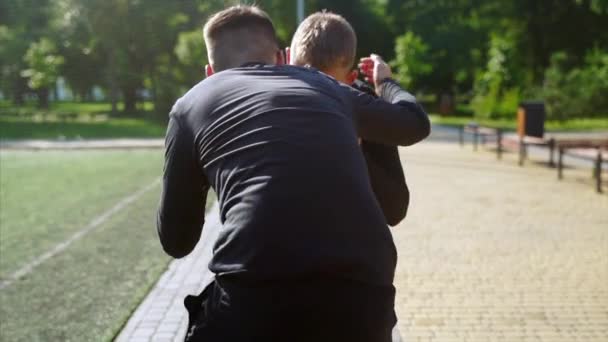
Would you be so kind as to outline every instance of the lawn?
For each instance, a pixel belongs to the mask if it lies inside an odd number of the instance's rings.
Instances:
[[[86,115],[93,113],[109,113],[111,110],[111,104],[108,102],[82,102],[64,101],[50,102],[50,108],[47,110],[42,110],[37,107],[37,102],[33,101],[29,101],[20,106],[15,106],[9,101],[4,100],[0,102],[0,113],[7,114],[15,113],[32,115],[33,114],[45,112],[54,113],[77,113]],[[142,103],[138,103],[138,107],[145,111],[149,111],[153,110],[153,103],[148,101]],[[119,111],[124,110],[124,104],[120,101],[117,106]]]
[[[0,116],[0,139],[12,140],[21,139],[67,139],[120,138],[162,138],[166,131],[166,126],[154,121],[138,118],[108,118],[101,121],[43,121],[37,122],[30,119],[22,118],[4,117]]]
[[[0,341],[109,341],[117,334],[132,312],[165,269],[170,259],[162,251],[155,230],[155,212],[161,186],[156,185],[92,231],[34,269],[28,275],[0,290]],[[122,199],[155,182],[162,172],[162,151],[149,151],[0,152],[0,278],[4,278],[30,261],[55,247],[83,228],[93,219],[111,208]]]
[[[7,101],[0,101],[0,139],[10,140],[21,139],[59,139],[114,138],[156,138],[164,136],[166,125],[151,113],[152,104],[148,102],[141,105],[143,111],[127,114],[121,113],[114,116],[110,115],[111,107],[109,103],[102,103],[53,102],[49,110],[38,110],[32,102],[18,107],[10,105]]]
[[[475,122],[482,126],[512,130],[516,130],[516,119],[477,119],[470,117],[441,116],[436,114],[431,116],[431,121],[435,124],[459,127],[467,124],[471,122]],[[548,131],[587,131],[608,130],[608,118],[586,118],[584,119],[574,119],[561,122],[559,121],[547,121],[544,128]]]

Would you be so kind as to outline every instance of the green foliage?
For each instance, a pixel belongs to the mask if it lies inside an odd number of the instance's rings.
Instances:
[[[192,86],[204,78],[204,67],[207,63],[207,53],[201,30],[195,30],[197,31],[180,32],[178,37],[174,52],[182,67],[177,71],[178,75],[177,76],[179,81],[186,86]]]
[[[586,0],[576,0],[577,3],[580,4],[588,3],[590,7],[593,11],[597,13],[604,14],[608,13],[608,0],[590,0],[592,1]]]
[[[608,116],[608,97],[605,96],[608,92],[608,51],[593,49],[588,53],[582,66],[571,67],[572,61],[565,52],[557,52],[552,55],[550,67],[546,70],[544,83],[540,94],[546,100],[549,118],[562,120],[579,117]]]
[[[519,92],[517,88],[507,88],[510,77],[510,70],[508,69],[507,60],[513,49],[513,43],[504,37],[495,34],[491,36],[486,68],[478,74],[474,86],[474,96],[471,102],[471,106],[475,112],[475,116],[479,118],[492,118],[503,116],[514,115],[516,111],[519,100]]]
[[[22,71],[21,76],[29,78],[28,84],[33,89],[37,89],[46,88],[53,85],[56,81],[59,75],[59,69],[64,62],[64,58],[56,54],[57,52],[55,45],[53,42],[46,38],[42,38],[37,42],[32,43],[25,55],[24,58],[29,68]]]
[[[414,86],[413,81],[421,76],[430,74],[433,70],[433,65],[428,62],[428,54],[429,46],[423,42],[421,38],[409,30],[403,35],[397,38],[395,44],[395,58],[390,65],[396,68],[396,78],[406,87]]]
[[[113,117],[109,115],[111,108],[110,103],[87,103],[65,102],[53,102],[48,110],[41,110],[36,108],[33,103],[28,102],[20,106],[13,106],[7,101],[0,101],[0,139],[61,139],[128,138],[159,138],[163,136],[166,130],[166,125],[148,115],[144,117],[131,118]],[[143,105],[145,110],[152,110],[152,103],[147,102]]]
[[[561,72],[568,74],[572,68],[581,69],[581,74],[569,77],[594,81],[583,66],[589,63],[585,57],[594,46],[605,52],[608,47],[608,0],[450,0],[306,0],[306,14],[325,9],[341,14],[351,23],[358,35],[358,56],[376,52],[394,63],[397,78],[414,91],[434,95],[436,99],[460,99],[467,105],[471,100],[478,116],[512,116],[517,102],[542,87],[547,75],[551,85],[563,82],[555,69],[547,72],[553,52],[564,51],[569,59]],[[207,17],[218,10],[241,1],[229,0],[168,1],[164,0],[0,0],[0,89],[4,96],[21,105],[32,92],[42,101],[46,98],[45,89],[58,76],[63,77],[79,100],[89,101],[94,87],[100,87],[118,109],[117,101],[122,100],[125,115],[132,113],[144,99],[139,94],[150,94],[158,115],[166,118],[166,111],[183,91],[204,78],[205,50],[200,30]],[[273,20],[281,42],[287,46],[296,27],[296,1],[257,0]],[[594,95],[581,95],[582,100],[576,105],[581,113],[597,113],[596,105],[586,109],[580,106],[598,102]],[[38,51],[43,38],[55,45],[48,64]],[[564,87],[545,87],[546,95],[556,98],[551,89],[560,93]],[[23,58],[28,50],[36,62],[35,68]],[[596,95],[597,85],[585,87]],[[448,103],[445,108],[456,107]]]

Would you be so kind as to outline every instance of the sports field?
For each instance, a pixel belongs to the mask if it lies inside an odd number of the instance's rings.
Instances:
[[[1,327],[0,341],[108,341],[115,336],[138,304],[166,267],[170,259],[162,251],[155,231],[155,212],[160,190],[159,178],[162,172],[162,150],[126,151],[28,152],[0,151],[0,311]]]

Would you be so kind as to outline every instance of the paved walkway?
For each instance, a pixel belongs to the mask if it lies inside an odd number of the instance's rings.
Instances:
[[[401,150],[412,198],[408,218],[392,230],[400,257],[396,273],[398,326],[404,341],[608,341],[608,196],[594,193],[589,169],[570,170],[564,181],[558,183],[554,170],[531,165],[521,168],[517,166],[515,154],[508,154],[499,162],[492,153],[462,149],[444,131],[436,130],[434,141]],[[186,316],[181,302],[187,293],[197,293],[209,279],[199,271],[205,270],[212,236],[205,235],[193,256],[174,262],[127,324],[117,341],[177,341],[184,338]],[[216,211],[212,211],[207,224],[219,227]],[[214,234],[214,229],[206,229],[204,234]]]
[[[187,326],[187,316],[183,303],[184,297],[189,294],[199,294],[203,288],[213,280],[212,275],[207,266],[211,258],[213,242],[217,239],[220,225],[218,208],[216,204],[206,217],[205,228],[200,242],[192,253],[183,259],[174,260],[155,286],[136,310],[116,340],[120,342],[127,341],[139,342],[148,341],[183,341]]]
[[[398,325],[406,341],[608,341],[608,196],[596,194],[593,188],[589,169],[570,170],[563,182],[557,182],[555,170],[531,165],[521,168],[517,166],[515,154],[507,154],[502,162],[496,161],[494,153],[476,152],[446,143],[427,143],[401,151],[412,193],[411,205],[408,218],[392,231],[400,255],[396,275]]]

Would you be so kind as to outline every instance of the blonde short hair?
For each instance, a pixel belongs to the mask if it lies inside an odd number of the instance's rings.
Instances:
[[[237,67],[246,62],[264,62],[272,60],[279,48],[276,32],[271,20],[266,12],[255,6],[238,5],[230,7],[211,16],[204,26],[203,32],[208,54],[209,63],[216,72],[231,68]]]
[[[324,11],[315,13],[307,17],[299,26],[292,39],[291,48],[291,56],[292,64],[299,65],[309,65],[323,71],[336,67],[353,67],[356,52],[357,42],[355,31],[345,18],[339,15],[334,13]]]

